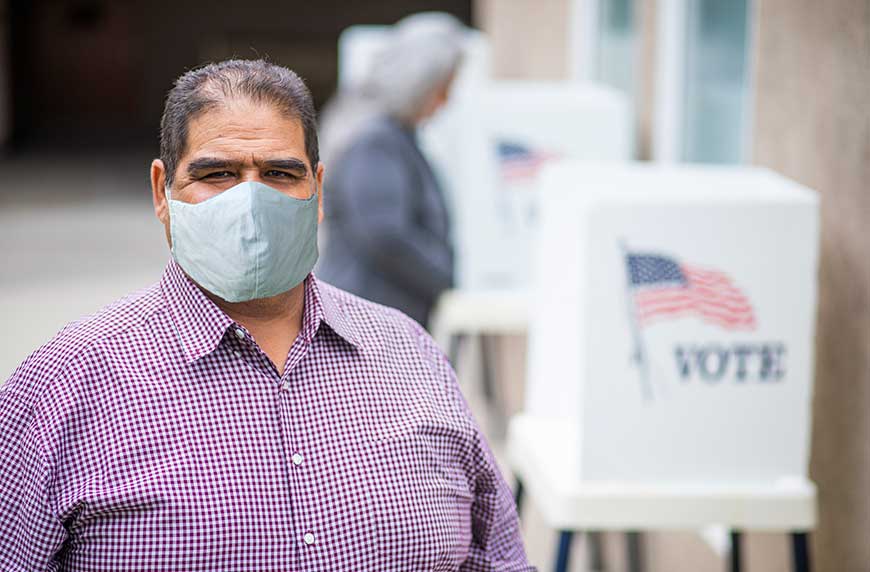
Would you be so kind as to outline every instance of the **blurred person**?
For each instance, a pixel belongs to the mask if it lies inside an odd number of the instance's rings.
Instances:
[[[433,170],[420,150],[415,129],[435,114],[445,103],[462,53],[466,29],[457,19],[443,13],[422,13],[403,19],[395,25],[361,81],[347,92],[340,92],[323,113],[324,129],[331,170],[327,184],[326,241],[317,275],[359,296],[399,309],[424,326],[440,293],[454,285],[454,255],[449,236],[450,228],[445,198]]]
[[[322,216],[324,166],[319,160],[314,108],[308,89],[294,72],[265,62],[231,60],[190,71],[179,78],[167,97],[161,128],[161,153],[150,169],[154,210],[163,225],[172,255],[161,281],[67,327],[23,362],[0,391],[0,569],[5,571],[62,570],[528,570],[511,494],[459,390],[453,371],[424,329],[400,312],[363,300],[318,280],[310,272],[317,258],[317,228]]]

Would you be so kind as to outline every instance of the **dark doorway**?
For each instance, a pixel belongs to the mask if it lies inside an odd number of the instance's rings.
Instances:
[[[44,149],[81,150],[156,147],[158,127],[164,95],[177,75],[204,62],[233,57],[264,57],[293,69],[305,78],[319,106],[335,89],[337,70],[337,40],[342,29],[355,24],[390,24],[409,14],[427,10],[448,11],[470,25],[472,0],[385,0],[362,2],[339,0],[300,1],[263,0],[231,1],[225,0],[11,0],[10,9],[12,151]]]

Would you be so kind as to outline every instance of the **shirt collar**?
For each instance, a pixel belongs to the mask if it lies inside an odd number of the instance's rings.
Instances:
[[[317,332],[321,322],[324,323],[340,337],[358,349],[363,349],[360,333],[353,321],[348,317],[338,300],[333,297],[328,289],[322,288],[322,284],[312,272],[306,279],[305,300],[305,312],[303,320],[303,334],[309,342]]]
[[[206,296],[186,275],[174,259],[170,259],[161,281],[161,286],[171,318],[181,341],[188,363],[195,361],[216,349],[226,332],[235,322]],[[321,323],[326,323],[335,333],[358,349],[362,349],[359,333],[338,304],[328,293],[322,295],[318,280],[310,273],[305,282],[305,292],[303,316],[302,337],[310,343],[318,331]]]

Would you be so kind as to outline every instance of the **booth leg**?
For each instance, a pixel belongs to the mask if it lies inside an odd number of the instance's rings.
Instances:
[[[454,370],[458,367],[458,362],[460,350],[465,336],[462,334],[452,334],[449,339],[448,358]]]
[[[634,531],[625,532],[628,568],[629,572],[642,572],[643,568],[642,560],[642,537],[640,532]]]
[[[521,504],[523,499],[524,493],[524,486],[522,481],[519,477],[515,477],[515,482],[514,497],[517,515],[520,516],[521,510]]]
[[[567,530],[562,530],[560,533],[558,549],[554,571],[557,572],[567,572],[568,568],[570,552],[573,536],[573,531]]]
[[[598,572],[605,570],[603,552],[603,536],[601,532],[595,531],[591,531],[586,534],[586,539],[588,550],[588,560],[590,570]]]
[[[498,438],[505,435],[507,423],[505,410],[503,406],[500,388],[497,387],[495,361],[498,354],[496,345],[497,338],[493,335],[482,333],[478,335],[481,361],[481,378],[483,395],[490,415],[490,434]]]
[[[481,354],[481,377],[483,393],[489,407],[495,407],[496,395],[493,371],[493,364],[492,337],[485,334],[480,334],[478,336]]]
[[[806,532],[792,532],[793,562],[793,567],[795,572],[810,572],[810,568],[808,542],[808,537]]]
[[[741,531],[731,531],[730,538],[731,536],[731,545],[730,568],[731,572],[740,572],[741,568],[741,544],[742,536]]]

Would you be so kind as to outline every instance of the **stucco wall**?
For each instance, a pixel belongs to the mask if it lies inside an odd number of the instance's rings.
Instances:
[[[870,569],[870,543],[866,542],[870,524],[870,3],[866,0],[757,0],[756,13],[754,162],[771,167],[819,191],[822,197],[822,232],[815,391],[813,406],[811,475],[819,487],[820,523],[812,541],[817,571],[865,571]]]
[[[569,36],[570,2],[566,0],[477,0],[473,3],[475,25],[488,34],[492,43],[493,72],[496,77],[506,79],[566,79],[569,74]]]

